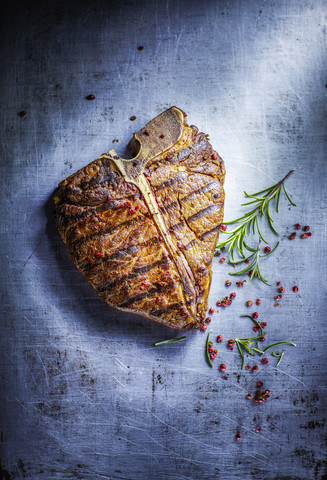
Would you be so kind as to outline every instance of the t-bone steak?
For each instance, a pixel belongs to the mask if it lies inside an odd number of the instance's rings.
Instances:
[[[57,223],[59,231],[73,261],[103,300],[109,305],[118,309],[143,315],[173,328],[189,328],[200,327],[205,320],[212,274],[211,264],[223,217],[224,199],[223,187],[225,172],[223,159],[213,150],[206,134],[200,133],[195,126],[187,126],[184,112],[176,107],[171,107],[148,123],[145,127],[134,135],[129,145],[134,158],[122,159],[112,149],[61,182],[54,198],[57,210]]]

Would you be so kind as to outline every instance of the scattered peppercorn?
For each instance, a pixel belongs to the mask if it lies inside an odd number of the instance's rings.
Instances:
[[[279,288],[279,290],[281,293],[285,293],[286,292],[286,288],[282,286]]]
[[[257,387],[259,387],[259,388],[263,386],[265,384],[263,382],[259,380],[257,383]]]
[[[201,328],[202,332],[203,331],[207,330],[207,326],[206,325],[202,325]]]
[[[261,427],[257,427],[259,428],[256,428],[255,432],[258,433],[262,432],[261,431]]]
[[[223,336],[222,335],[218,335],[216,341],[217,339],[218,344],[219,343],[223,340]]]
[[[223,257],[219,259],[220,264],[221,263],[224,263],[226,260],[227,259]]]
[[[225,371],[227,368],[225,364],[221,364],[219,368],[220,368],[221,371]]]
[[[136,120],[136,116],[134,115],[130,117],[131,122],[132,121],[135,121]]]
[[[268,253],[271,252],[271,247],[267,246],[264,248],[264,251]]]
[[[279,281],[275,284],[278,286],[282,285],[281,284],[281,282]]]
[[[228,280],[225,282],[225,286],[227,287],[231,286],[231,282],[232,281]]]
[[[21,118],[25,118],[27,116],[27,112],[25,111],[21,111],[20,110],[19,115]]]
[[[253,331],[257,332],[258,330],[259,332],[260,327],[256,325],[254,326],[253,327]]]
[[[298,286],[293,286],[292,291],[293,289],[293,292],[297,293],[299,290]]]
[[[212,155],[211,155],[214,160],[215,160],[219,157],[218,156],[216,152],[213,152]]]
[[[262,341],[266,341],[266,338],[265,337],[261,337],[260,340],[260,341],[264,342]]]
[[[161,133],[160,138],[164,138],[165,136],[166,135],[162,134]]]
[[[260,301],[262,300],[258,299],[256,301],[256,305],[260,306],[262,302]]]
[[[278,307],[281,306],[281,303],[276,303],[275,302],[274,307]]]
[[[209,314],[213,314],[214,313],[214,309],[212,306],[209,310]]]
[[[233,346],[235,343],[236,342],[232,339],[229,339],[227,343],[228,343],[229,346]]]
[[[301,235],[302,240],[303,239],[311,237],[312,233],[310,232],[307,233]]]
[[[281,300],[282,299],[282,295],[276,295],[275,299],[277,300]]]
[[[260,368],[256,365],[253,366],[251,371],[253,372],[258,370]]]
[[[308,231],[310,230],[310,227],[307,225],[303,227],[303,231],[307,232]]]
[[[119,142],[119,139],[115,139],[114,138],[113,143]]]
[[[241,440],[241,435],[242,434],[238,433],[235,435],[235,439],[237,440]]]
[[[261,322],[260,325],[262,328],[266,327],[267,326],[267,322]]]
[[[250,301],[246,301],[248,302],[246,303],[248,307],[252,306],[253,305],[253,301],[249,300]]]
[[[252,315],[253,318],[256,319],[260,316],[259,315],[258,312],[254,312]]]
[[[267,357],[263,357],[265,358],[262,358],[262,362],[265,364],[268,364],[269,363],[269,359]]]
[[[289,240],[294,240],[296,236],[296,232],[294,232],[289,236]]]
[[[144,46],[138,46],[138,50],[140,51],[144,50]]]
[[[94,94],[90,94],[85,98],[88,100],[94,100],[96,98]]]
[[[250,393],[249,392],[246,396],[247,399],[252,399],[252,394]]]
[[[221,224],[220,229],[221,230],[226,231],[227,227],[227,225],[223,224]]]
[[[234,292],[233,291],[230,295],[230,299],[234,299],[236,297],[236,293]]]
[[[248,370],[252,367],[250,365],[246,365],[245,368],[247,370]]]
[[[299,230],[301,227],[302,226],[298,223],[297,223],[294,225],[295,229]]]

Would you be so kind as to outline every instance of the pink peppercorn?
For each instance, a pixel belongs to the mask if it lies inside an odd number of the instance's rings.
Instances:
[[[253,330],[256,332],[260,329],[259,326],[255,325],[254,327],[253,325]]]
[[[264,251],[268,253],[271,252],[271,248],[268,246],[267,245],[264,249]]]
[[[302,240],[303,239],[311,237],[312,233],[310,232],[308,232],[302,235],[301,236]]]
[[[229,287],[231,285],[231,281],[229,280],[228,279],[225,283],[225,286]]]
[[[233,339],[229,339],[231,340],[227,340],[229,341],[227,342],[229,346],[234,346],[235,342]]]
[[[265,384],[263,382],[259,380],[257,383],[257,387],[259,387],[259,388],[263,386]]]
[[[236,293],[234,292],[233,291],[230,295],[230,299],[234,299],[236,297]]]
[[[209,314],[213,314],[215,310],[213,310],[215,309],[211,307],[209,310]]]
[[[302,226],[298,223],[297,223],[294,225],[295,229],[299,230],[301,227]]]
[[[258,299],[256,301],[256,305],[260,306],[262,302],[260,301],[262,300]]]
[[[218,343],[222,342],[223,338],[223,336],[222,335],[218,335],[217,338],[217,342],[220,342]]]
[[[266,327],[267,326],[267,322],[261,322],[260,324],[262,328]]]
[[[248,370],[252,367],[250,365],[246,365],[245,368],[247,370]]]
[[[227,259],[223,257],[219,259],[220,264],[221,263],[224,263],[226,260]]]
[[[252,367],[252,372],[256,371],[260,368],[256,365]]]
[[[248,302],[247,300],[247,306],[249,306],[249,307],[253,305],[253,303],[250,299]]]
[[[206,325],[202,325],[201,328],[202,332],[203,331],[207,330],[207,326]]]
[[[208,316],[205,320],[206,323],[210,323],[211,322],[211,318],[209,317]]]
[[[296,232],[293,232],[289,237],[288,236],[289,240],[294,240],[296,236]]]
[[[265,394],[268,395],[270,394],[270,390],[266,389],[268,390],[265,390]]]
[[[252,316],[254,319],[257,319],[259,316],[258,312],[254,312]]]
[[[261,431],[261,427],[257,427],[259,428],[256,428],[255,432],[258,433],[262,432]]]
[[[250,262],[250,259],[246,259],[245,262],[247,264],[251,263]]]
[[[294,291],[292,292],[296,292],[295,293],[299,291],[299,290],[298,286],[293,286],[292,290]]]
[[[307,232],[308,231],[310,230],[310,227],[307,225],[303,227],[303,231]]]
[[[278,286],[282,285],[281,284],[281,282],[279,281],[275,284]]]
[[[94,94],[90,94],[85,98],[88,100],[94,100],[96,98]]]
[[[227,227],[227,225],[223,224],[221,224],[220,229],[224,231],[226,231]]]
[[[211,156],[213,157],[211,158],[215,160],[219,157],[218,156],[216,152],[213,152]]]
[[[235,435],[235,439],[239,441],[240,439],[241,441],[241,435],[242,434],[238,433]]]
[[[282,286],[279,288],[279,290],[281,293],[285,293],[286,292],[286,288]]]
[[[210,355],[211,360],[212,359],[215,359],[216,357],[216,355],[213,351]]]
[[[221,371],[225,371],[227,368],[225,364],[221,364],[219,368],[220,368]]]
[[[246,396],[247,399],[252,399],[252,394],[250,393],[249,392]]]
[[[262,362],[265,364],[268,364],[269,363],[269,359],[267,357],[263,357],[265,358],[262,358]]]
[[[261,337],[260,341],[266,341],[266,338],[265,337]]]

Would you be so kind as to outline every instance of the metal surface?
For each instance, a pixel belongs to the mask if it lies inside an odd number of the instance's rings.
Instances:
[[[327,75],[326,46],[326,1],[265,1],[87,2],[36,2],[8,2],[2,12],[1,85],[1,238],[2,242],[1,321],[1,434],[2,479],[87,479],[172,480],[219,479],[314,480],[325,479],[326,359],[326,119]],[[269,186],[295,167],[296,171],[287,186],[298,206],[292,209],[284,198],[276,223],[281,234],[279,250],[261,266],[274,286],[269,288],[256,281],[241,288],[231,287],[238,294],[232,306],[212,316],[212,337],[222,333],[225,339],[251,334],[251,321],[238,316],[248,312],[244,301],[261,297],[260,320],[267,320],[267,343],[292,339],[298,347],[286,347],[281,365],[272,356],[268,365],[246,358],[249,364],[259,363],[259,372],[240,371],[240,357],[223,344],[211,370],[204,356],[205,335],[202,331],[188,332],[186,342],[155,348],[153,343],[182,334],[138,317],[111,310],[103,304],[71,262],[55,227],[51,196],[58,182],[114,146],[122,154],[133,132],[172,104],[186,110],[189,122],[209,134],[212,144],[226,161],[226,221],[240,214],[244,188],[250,192]],[[230,291],[224,285],[231,268],[215,259],[210,305]],[[263,405],[244,399],[247,392],[254,392],[259,378],[272,393]],[[295,222],[310,225],[313,235],[308,239],[287,240]],[[280,308],[274,308],[277,280],[287,288]],[[217,366],[224,361],[228,370],[222,375]],[[90,92],[96,95],[94,102],[84,99]],[[241,432],[242,441],[236,442],[235,433]],[[21,110],[28,112],[25,118],[18,117]],[[299,294],[290,290],[297,283]],[[272,245],[276,240],[266,231]]]

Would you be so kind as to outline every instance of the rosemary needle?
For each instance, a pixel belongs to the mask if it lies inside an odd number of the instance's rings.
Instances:
[[[170,339],[158,342],[153,345],[158,346],[159,346],[167,344],[175,343],[185,339],[186,338],[188,337],[184,336],[183,337],[179,337],[174,339]]]

